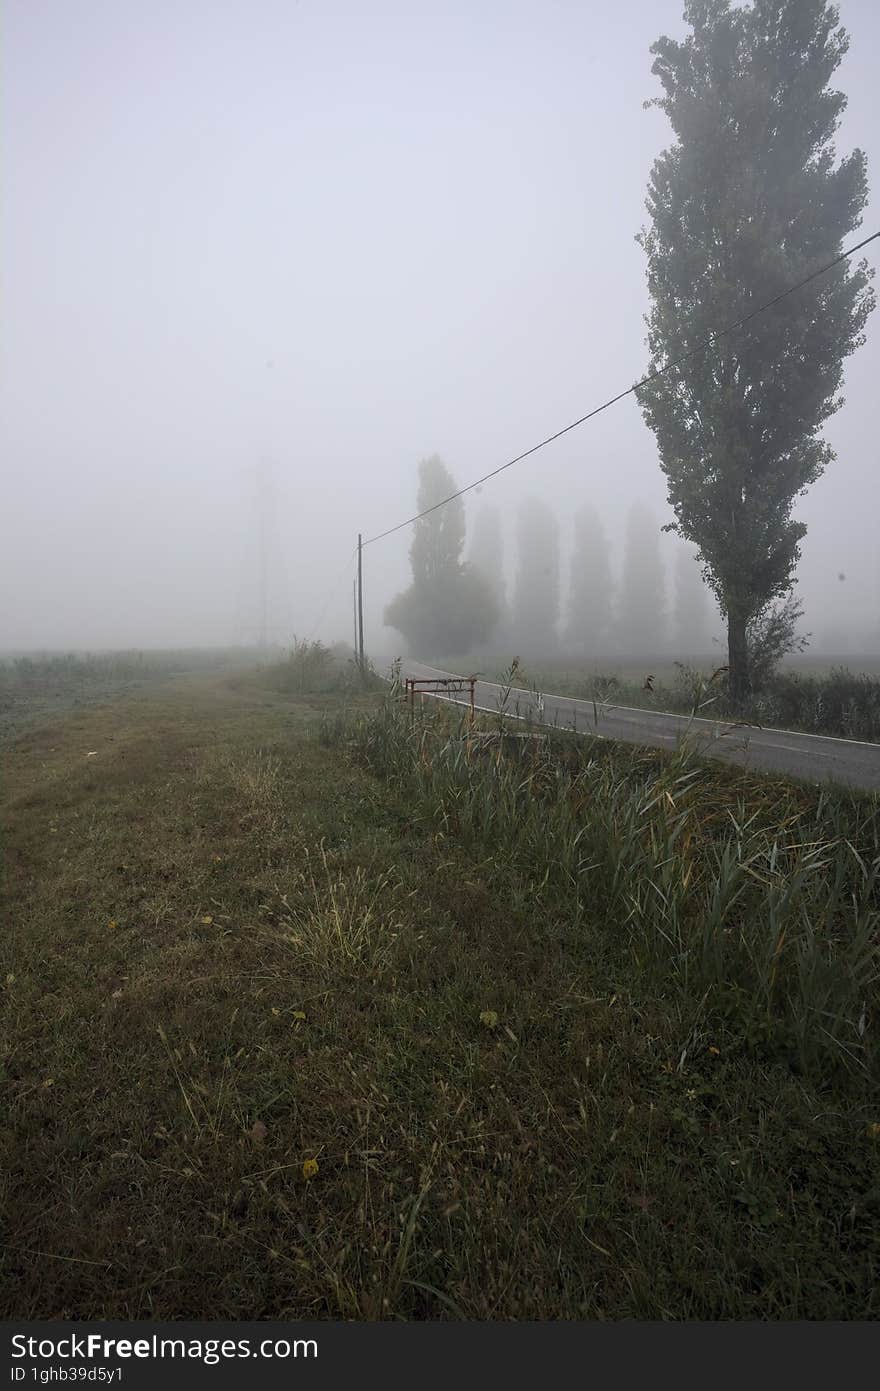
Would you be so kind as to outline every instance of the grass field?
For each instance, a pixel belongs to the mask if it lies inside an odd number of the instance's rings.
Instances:
[[[765,876],[795,945],[772,939],[773,1000],[757,1012],[722,981],[707,989],[642,928],[656,921],[644,848],[671,828],[643,796],[647,785],[683,796],[661,756],[605,747],[603,767],[563,774],[564,757],[510,773],[492,786],[436,721],[413,733],[373,695],[291,694],[266,672],[179,677],[43,720],[6,739],[3,784],[3,1180],[2,1309],[5,1318],[701,1319],[876,1318],[880,1312],[880,1110],[875,1080],[877,893],[836,839],[851,837],[864,865],[877,850],[877,799],[825,796],[699,766],[690,791],[689,884],[658,881],[690,931],[737,817],[743,843],[775,819],[787,821],[783,859],[822,837],[843,877],[823,923],[827,945],[804,955],[807,889],[787,901],[776,869],[749,860],[759,886],[737,885],[753,926]],[[830,1041],[797,1039],[779,1002],[820,987],[797,979],[804,961],[827,970]],[[589,827],[589,863],[547,859],[536,836],[562,802]],[[720,962],[747,980],[748,960],[724,944],[731,916],[719,920]],[[642,819],[641,859],[626,859],[626,827]],[[641,906],[635,917],[613,886],[626,880]],[[583,773],[593,791],[579,806],[569,793]],[[853,930],[864,933],[863,957],[849,970]],[[849,890],[859,900],[859,927],[845,916]],[[498,836],[520,819],[521,837]]]
[[[679,664],[710,672],[726,660],[725,650],[719,646],[708,652],[682,654],[678,661],[666,654],[645,654],[637,657],[607,656],[598,655],[594,658],[558,657],[532,657],[523,653],[518,654],[528,668],[577,680],[587,680],[597,675],[616,675],[624,684],[632,685],[642,681],[649,672],[666,685],[674,684]],[[840,656],[819,655],[806,651],[788,655],[780,664],[780,669],[786,673],[817,678],[827,677],[834,669],[847,668],[855,674],[880,679],[880,653],[849,654]],[[455,668],[470,672],[476,664],[487,679],[509,667],[512,653],[506,649],[502,651],[491,650],[440,659],[455,662]]]
[[[254,650],[240,649],[139,650],[101,653],[52,653],[30,654],[0,653],[0,739],[26,724],[102,698],[106,699],[181,672],[228,669],[256,659]]]

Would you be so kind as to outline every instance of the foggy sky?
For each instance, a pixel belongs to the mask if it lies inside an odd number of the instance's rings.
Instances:
[[[660,93],[648,47],[662,33],[683,37],[680,0],[633,0],[615,5],[557,0],[362,3],[346,0],[5,0],[0,31],[0,210],[0,442],[4,470],[0,519],[0,647],[120,647],[253,641],[260,628],[260,532],[265,540],[270,634],[350,638],[353,545],[413,514],[418,459],[438,452],[462,486],[629,386],[647,367],[645,256],[636,244],[651,162],[673,138],[664,114],[641,104]],[[796,509],[808,525],[798,588],[816,641],[830,628],[878,631],[878,312],[868,322],[868,344],[846,364],[845,405],[824,431],[839,457]],[[670,520],[654,439],[631,397],[487,485],[467,506],[490,502],[503,510],[508,540],[520,499],[538,493],[555,507],[567,542],[574,512],[586,500],[597,505],[613,545],[621,545],[627,508],[639,496]],[[873,197],[856,240],[880,228],[880,118],[875,96],[880,13],[876,0],[841,0],[852,47],[832,82],[849,96],[836,147],[866,149]],[[365,551],[367,648],[395,647],[381,610],[408,578],[406,529]]]

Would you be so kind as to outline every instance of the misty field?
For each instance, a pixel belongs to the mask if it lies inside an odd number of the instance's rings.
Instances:
[[[792,785],[677,755],[553,736],[512,741],[489,719],[472,732],[441,708],[410,717],[386,692],[353,689],[349,673],[320,657],[253,670],[200,672],[148,683],[32,723],[5,739],[3,923],[3,1311],[6,1318],[695,1319],[876,1318],[880,1312],[880,1115],[876,1091],[880,822],[878,798]]]
[[[44,653],[0,654],[0,739],[25,724],[68,708],[135,689],[147,682],[165,679],[170,675],[194,671],[217,670],[241,665],[254,660],[252,650],[239,648],[217,649],[138,650],[102,653]]]

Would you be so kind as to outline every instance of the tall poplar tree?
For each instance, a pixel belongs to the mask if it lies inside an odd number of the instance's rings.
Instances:
[[[410,556],[413,578],[416,585],[426,585],[447,580],[455,576],[459,570],[465,538],[465,515],[463,498],[455,497],[443,507],[437,505],[456,491],[456,484],[448,468],[437,454],[419,462],[418,473],[417,511],[428,515],[420,516],[414,525]]]
[[[617,648],[630,656],[657,655],[665,648],[666,592],[665,568],[660,553],[660,533],[655,516],[645,502],[637,501],[628,510],[616,634]]]
[[[516,530],[517,552],[517,566],[512,609],[513,630],[516,641],[526,656],[546,655],[556,648],[560,599],[559,526],[553,510],[542,499],[530,498],[523,502],[518,509]]]
[[[506,598],[503,565],[504,558],[501,519],[497,509],[484,503],[476,513],[468,553],[468,560],[473,569],[479,572],[489,585],[497,603],[499,615],[502,619],[506,609]]]
[[[696,346],[703,337],[745,314],[839,255],[845,238],[858,226],[867,198],[866,159],[859,149],[838,161],[832,140],[847,99],[828,85],[849,44],[834,5],[821,0],[761,0],[735,9],[728,0],[687,0],[684,15],[692,31],[682,43],[663,36],[650,49],[665,96],[654,100],[670,120],[677,141],[653,163],[647,205],[652,225],[638,238],[647,256],[652,307],[647,321],[652,370]],[[791,590],[805,526],[791,517],[795,502],[835,457],[819,431],[843,402],[839,394],[844,359],[864,342],[863,328],[874,301],[867,264],[843,263],[637,392],[646,419],[655,434],[675,519],[669,528],[694,543],[727,622],[731,695],[741,701],[750,691],[748,628]]]
[[[569,605],[566,632],[567,640],[573,651],[594,656],[602,652],[610,640],[612,613],[612,581],[607,538],[599,515],[594,505],[586,504],[579,509],[574,518],[574,544],[571,564]]]
[[[498,604],[485,577],[461,559],[465,541],[465,514],[462,498],[452,497],[456,490],[455,480],[442,460],[436,455],[422,460],[418,467],[417,511],[424,514],[415,522],[410,554],[413,583],[389,603],[383,616],[386,625],[397,629],[407,641],[411,656],[427,657],[466,653],[475,643],[486,639],[498,619]],[[438,506],[449,497],[453,500]]]

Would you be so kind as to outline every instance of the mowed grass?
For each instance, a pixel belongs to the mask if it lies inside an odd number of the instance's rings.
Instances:
[[[340,711],[338,697],[288,697],[261,688],[259,676],[181,679],[29,730],[5,749],[3,926],[3,1315],[8,1318],[308,1318],[365,1319],[872,1318],[880,1311],[880,1107],[873,1081],[859,1066],[808,1070],[669,985],[620,950],[619,926],[586,897],[578,911],[548,887],[535,859],[498,856],[490,819],[482,837],[401,783],[378,776],[320,722]]]

